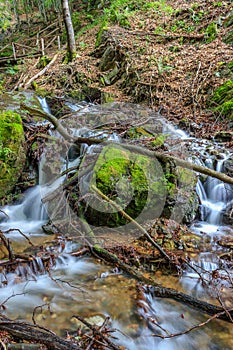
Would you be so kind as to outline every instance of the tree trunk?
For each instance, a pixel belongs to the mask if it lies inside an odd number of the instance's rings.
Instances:
[[[46,24],[47,22],[47,17],[45,7],[44,1],[38,0],[38,6],[40,14],[43,19]]]
[[[66,30],[67,36],[67,58],[70,63],[76,55],[76,45],[75,40],[73,27],[71,17],[68,0],[62,0],[62,6],[63,18]]]
[[[17,26],[19,30],[20,28],[20,19],[19,15],[18,6],[17,0],[13,0],[13,5],[15,18],[17,22]]]

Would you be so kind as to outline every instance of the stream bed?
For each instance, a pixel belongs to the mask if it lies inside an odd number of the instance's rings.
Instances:
[[[5,214],[1,217],[0,228],[10,240],[15,252],[20,253],[30,252],[30,245],[25,236],[37,247],[37,259],[30,264],[19,264],[14,271],[1,270],[0,279],[0,303],[5,305],[4,313],[11,318],[32,321],[32,315],[38,324],[48,328],[63,336],[75,333],[80,323],[73,316],[78,315],[85,317],[91,322],[101,325],[106,317],[110,317],[111,327],[115,329],[116,343],[130,350],[193,350],[199,348],[203,350],[233,350],[233,324],[218,320],[213,320],[206,325],[186,334],[164,340],[158,336],[183,332],[195,325],[207,320],[208,316],[186,306],[169,299],[161,299],[153,296],[153,292],[148,288],[138,291],[135,281],[120,271],[90,257],[76,257],[71,255],[81,246],[78,242],[61,235],[46,235],[41,227],[48,222],[46,207],[42,203],[41,199],[51,186],[53,191],[61,183],[47,185],[48,178],[44,178],[44,172],[40,172],[39,185],[27,191],[21,201],[17,204],[0,208]],[[209,279],[210,273],[216,271],[220,274],[233,275],[232,265],[219,257],[227,250],[216,243],[223,238],[231,238],[233,233],[232,225],[223,223],[223,214],[233,203],[232,187],[224,184],[217,179],[200,177],[197,186],[197,192],[200,202],[200,219],[193,222],[190,229],[202,238],[204,247],[200,254],[189,254],[190,266],[194,265],[197,272],[188,267],[181,276],[166,276],[156,272],[156,280],[166,287],[173,288],[212,303],[216,296],[209,294],[202,284],[200,274],[205,277],[209,284],[216,283],[215,294],[226,290],[224,301],[227,307],[232,307],[232,285],[223,279]],[[232,154],[219,145],[189,138],[183,131],[176,129],[161,119],[165,134],[170,133],[173,139],[185,138],[187,151],[192,150],[192,160],[219,171],[223,170],[224,162]],[[54,254],[54,259],[49,260],[47,267],[42,262],[44,245],[49,252]],[[110,140],[119,141],[118,134],[110,134]],[[81,129],[83,135],[94,136],[91,131]],[[80,110],[79,105],[68,105],[73,111]],[[218,158],[212,155],[211,149],[217,149]],[[84,145],[83,152],[91,152],[91,148]],[[72,165],[78,164],[78,160],[72,159]],[[43,100],[44,107],[48,112],[48,107]],[[81,111],[80,120],[84,116]],[[76,131],[76,136],[81,134]]]

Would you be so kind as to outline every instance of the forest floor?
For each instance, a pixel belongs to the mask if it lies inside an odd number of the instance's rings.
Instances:
[[[45,73],[36,79],[28,86],[27,82],[34,76],[42,70],[37,58],[26,59],[17,66],[17,71],[14,75],[9,74],[4,77],[4,84],[9,91],[20,86],[35,89],[40,93],[58,97],[66,95],[76,98],[80,89],[87,84],[88,88],[100,90],[103,96],[108,96],[107,100],[124,101],[143,104],[151,107],[182,128],[186,129],[191,135],[199,137],[213,137],[219,130],[232,131],[233,123],[220,113],[215,113],[209,102],[214,90],[226,81],[232,79],[232,71],[228,68],[233,56],[233,48],[231,44],[226,44],[224,39],[229,29],[225,24],[231,10],[232,2],[228,1],[217,2],[201,0],[191,4],[187,1],[168,1],[159,7],[149,3],[141,9],[129,15],[121,14],[114,24],[107,24],[107,33],[111,38],[110,46],[114,43],[118,56],[115,63],[120,66],[119,73],[114,73],[115,66],[106,69],[100,66],[104,51],[98,56],[96,41],[100,26],[90,26],[81,30],[77,35],[77,56],[72,63],[64,64],[64,60],[66,45],[58,53],[56,48],[50,49],[46,54],[50,60],[57,54],[56,60]],[[107,99],[99,96],[91,102],[100,102]],[[20,85],[20,81],[25,83]]]

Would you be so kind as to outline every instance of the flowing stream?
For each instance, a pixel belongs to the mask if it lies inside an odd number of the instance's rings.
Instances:
[[[9,272],[2,269],[0,276],[0,303],[4,303],[6,315],[15,319],[26,319],[31,321],[34,308],[41,306],[35,314],[37,323],[53,330],[62,336],[76,331],[79,322],[72,316],[76,314],[85,317],[91,322],[102,324],[105,317],[109,316],[117,338],[116,343],[122,345],[131,350],[149,350],[153,349],[164,350],[193,350],[199,348],[203,350],[228,350],[233,349],[233,330],[231,325],[224,321],[216,320],[209,323],[204,327],[178,337],[162,339],[151,334],[164,335],[163,329],[171,333],[179,333],[199,323],[207,320],[208,316],[170,299],[162,299],[154,297],[152,291],[145,289],[138,294],[135,281],[129,278],[116,269],[95,261],[91,258],[81,258],[70,255],[80,245],[70,240],[65,241],[63,236],[58,236],[58,244],[53,244],[55,237],[44,234],[42,227],[47,221],[46,209],[42,203],[41,198],[44,192],[49,190],[48,186],[42,189],[41,185],[45,180],[40,172],[40,184],[26,192],[20,203],[0,208],[6,214],[1,217],[0,228],[10,240],[15,251],[20,252],[30,252],[29,245],[24,235],[38,246],[49,242],[47,250],[59,256],[53,261],[49,261],[50,267],[50,277],[46,272],[41,255],[37,254],[37,259],[30,264],[19,264],[14,271]],[[200,220],[193,223],[191,229],[208,243],[202,253],[190,255],[190,266],[194,265],[197,272],[190,268],[181,277],[157,275],[157,280],[165,286],[178,289],[197,297],[213,301],[212,296],[207,294],[201,282],[198,272],[202,273],[206,271],[207,280],[210,271],[217,271],[232,274],[227,264],[219,256],[220,249],[215,241],[223,236],[232,237],[232,227],[223,224],[222,220],[224,211],[233,203],[232,187],[224,184],[214,178],[200,178],[197,187],[197,191],[200,201]],[[218,160],[214,157],[210,157],[208,147],[199,144],[194,140],[190,140],[191,147],[196,155],[193,160],[221,172],[225,160],[231,155],[223,150]],[[172,126],[163,122],[165,132],[179,138],[189,138],[184,132],[175,130]],[[227,282],[216,280],[218,290],[226,288]],[[70,165],[77,165],[79,160],[71,157]],[[53,189],[59,186],[61,179],[57,183],[48,185]],[[117,134],[112,134],[110,138],[119,141]],[[48,110],[44,100],[42,99],[43,107]],[[87,146],[83,146],[82,152],[87,151]],[[71,105],[74,110],[79,108]],[[199,161],[202,157],[206,161]],[[144,297],[139,298],[139,294]]]

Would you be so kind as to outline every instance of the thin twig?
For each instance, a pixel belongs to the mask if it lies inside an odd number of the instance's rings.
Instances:
[[[106,336],[98,329],[83,318],[82,317],[77,315],[75,315],[71,316],[79,320],[80,321],[92,331],[94,335],[98,335],[100,337],[107,343],[110,348],[110,349],[119,350],[120,350],[120,348],[110,341],[107,336]]]
[[[196,329],[204,326],[213,320],[219,317],[224,314],[225,314],[225,311],[218,313],[209,318],[207,321],[200,323],[191,327],[185,331],[171,334],[167,335],[165,335],[153,334],[154,337],[158,337],[164,339],[176,337],[186,334]],[[227,311],[232,311],[233,309],[229,310]]]
[[[5,233],[9,233],[14,231],[18,231],[28,242],[31,246],[35,246],[34,245],[31,241],[20,229],[15,228],[13,229],[9,229],[6,231],[3,232]]]
[[[90,187],[104,199],[108,202],[121,213],[121,215],[134,224],[134,226],[138,228],[142,234],[143,233],[146,236],[149,242],[157,249],[158,249],[161,254],[170,262],[171,260],[170,258],[160,245],[154,241],[145,229],[135,220],[124,211],[120,206],[110,199],[99,190],[96,186],[93,185]]]

